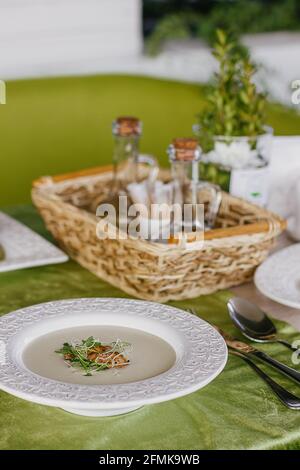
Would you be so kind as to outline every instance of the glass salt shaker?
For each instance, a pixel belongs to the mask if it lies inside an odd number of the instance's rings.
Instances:
[[[199,164],[201,156],[201,149],[196,138],[178,138],[173,140],[172,144],[168,148],[169,159],[171,166],[171,173],[174,191],[173,202],[181,205],[188,204],[192,205],[193,211],[192,220],[185,221],[186,216],[183,223],[185,231],[193,231],[197,228],[204,230],[211,229],[214,227],[221,201],[221,191],[219,187],[210,183],[199,180]],[[196,204],[204,204],[205,208],[204,221],[204,225],[196,209]]]

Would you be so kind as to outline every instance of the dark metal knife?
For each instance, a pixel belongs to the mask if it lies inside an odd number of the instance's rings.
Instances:
[[[250,345],[232,337],[217,327],[216,328],[225,340],[228,347],[234,350],[247,355],[253,356],[264,362],[268,364],[278,371],[282,372],[284,374],[295,381],[300,385],[300,372],[290,367],[271,357],[265,353],[255,348]]]

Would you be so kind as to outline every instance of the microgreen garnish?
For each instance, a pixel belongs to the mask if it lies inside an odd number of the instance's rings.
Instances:
[[[94,373],[108,369],[125,367],[130,363],[129,359],[124,356],[124,353],[129,351],[131,346],[130,343],[119,340],[108,344],[101,343],[92,336],[79,342],[69,343],[65,342],[61,349],[54,351],[57,353],[63,355],[65,361],[68,365],[78,369],[82,369],[85,376],[90,376]]]

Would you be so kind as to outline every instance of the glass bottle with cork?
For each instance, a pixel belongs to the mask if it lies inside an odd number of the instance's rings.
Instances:
[[[171,166],[171,174],[173,182],[174,193],[173,202],[182,205],[183,209],[185,204],[190,204],[194,208],[192,220],[187,220],[184,216],[184,231],[194,231],[198,228],[205,231],[214,227],[221,201],[221,191],[218,186],[200,180],[200,174],[199,165],[201,157],[201,149],[196,138],[176,138],[168,148],[169,159]],[[202,221],[197,211],[197,205],[204,204],[205,210],[204,216]]]
[[[147,190],[149,198],[158,173],[158,165],[155,158],[147,155],[139,155],[139,145],[142,132],[142,123],[137,117],[126,116],[116,118],[112,124],[112,133],[114,140],[113,163],[113,172],[112,183],[106,197],[101,196],[93,201],[91,208],[92,212],[96,212],[100,203],[113,204],[119,214],[119,196],[127,196],[130,204],[131,200],[128,189],[128,186],[133,183],[137,183],[145,179],[147,180]],[[146,172],[146,165],[151,168]]]
[[[155,158],[147,155],[141,155],[139,152],[139,145],[142,132],[142,123],[137,117],[119,117],[112,123],[112,131],[114,138],[114,146],[113,165],[114,169],[113,192],[119,194],[128,194],[127,188],[129,184],[139,182],[145,178],[145,169],[141,164],[148,165],[150,168],[147,179],[149,183],[148,190],[151,191],[150,183],[153,184],[158,172],[158,166]]]

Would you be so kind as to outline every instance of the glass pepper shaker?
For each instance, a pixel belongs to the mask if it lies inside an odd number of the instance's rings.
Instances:
[[[202,223],[195,208],[193,212],[193,219],[188,221],[184,220],[184,229],[192,231],[199,226],[202,230],[209,229],[214,227],[221,201],[221,191],[219,187],[207,182],[201,181],[199,175],[200,171],[199,164],[201,157],[201,149],[196,138],[178,138],[173,140],[172,144],[168,148],[169,159],[171,166],[171,172],[173,183],[173,192],[174,190],[173,202],[183,205],[190,204],[196,208],[196,204],[204,204],[205,208],[204,221],[204,228]]]

